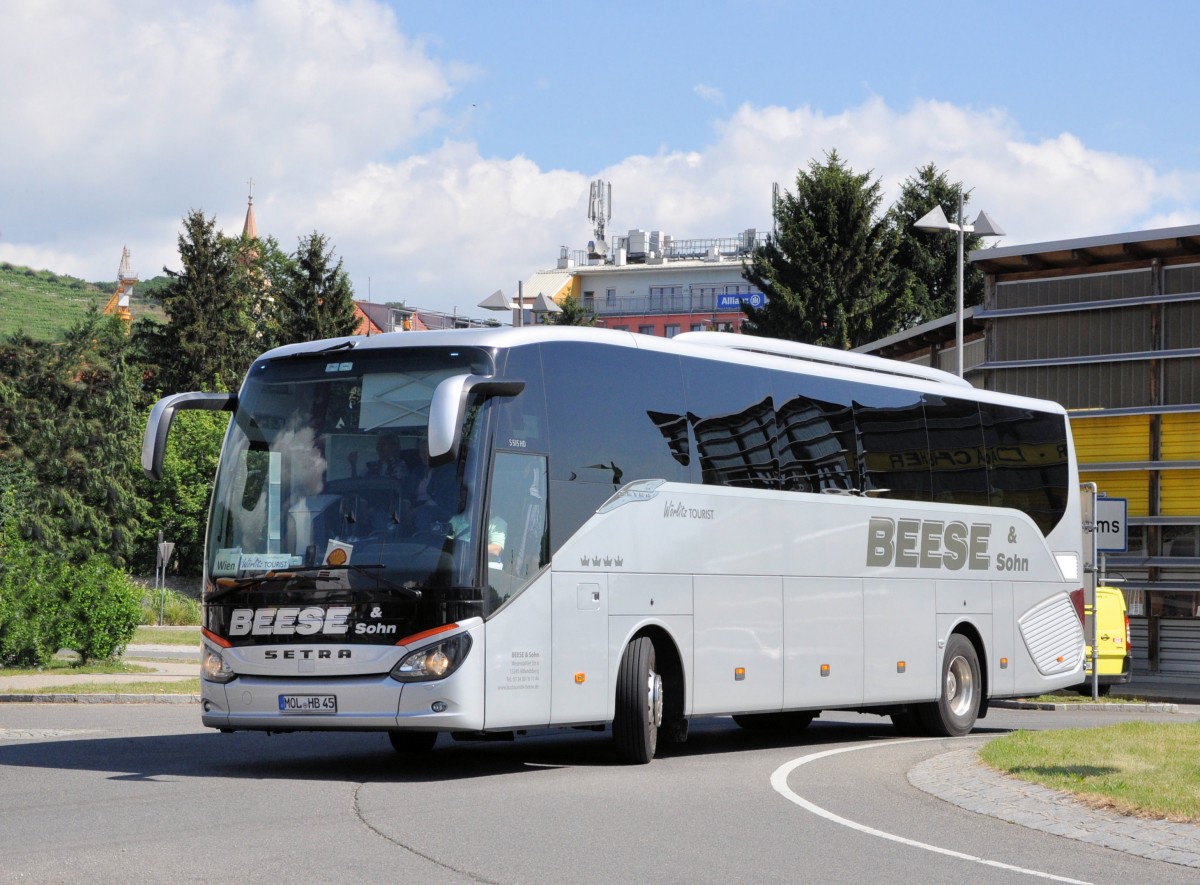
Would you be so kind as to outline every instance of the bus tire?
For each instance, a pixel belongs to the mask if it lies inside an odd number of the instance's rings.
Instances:
[[[438,732],[428,731],[394,730],[387,732],[390,742],[394,750],[405,755],[424,755],[429,753],[433,750],[438,736]]]
[[[615,712],[613,724],[613,735],[618,755],[625,761],[636,764],[646,764],[654,757],[657,746],[658,729],[662,722],[663,700],[663,686],[661,674],[657,672],[654,644],[648,637],[642,636],[634,639],[627,647],[622,657],[617,679]]]
[[[961,736],[969,733],[974,726],[980,706],[983,687],[978,657],[973,643],[961,634],[951,634],[943,658],[941,676],[941,694],[936,702],[920,705],[920,717],[927,733],[933,736]]]

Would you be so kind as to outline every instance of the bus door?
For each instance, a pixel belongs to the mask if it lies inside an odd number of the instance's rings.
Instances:
[[[549,547],[546,456],[502,451],[496,453],[488,498],[485,594],[487,616],[486,729],[549,724],[552,689],[551,610]]]

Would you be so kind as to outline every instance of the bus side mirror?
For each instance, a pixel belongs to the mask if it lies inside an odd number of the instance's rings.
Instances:
[[[430,465],[435,465],[455,460],[461,443],[462,424],[465,418],[467,405],[472,395],[493,396],[515,396],[525,388],[525,381],[517,379],[506,379],[475,375],[460,375],[446,379],[437,385],[430,403],[428,427],[428,452]]]
[[[162,478],[163,460],[168,433],[176,412],[181,409],[202,409],[220,411],[234,411],[238,395],[231,393],[188,392],[170,395],[159,400],[154,406],[148,419],[142,444],[141,463],[143,470],[150,479],[157,480]]]

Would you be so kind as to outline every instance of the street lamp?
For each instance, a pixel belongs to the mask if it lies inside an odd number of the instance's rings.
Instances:
[[[521,308],[520,304],[510,301],[503,291],[498,289],[483,301],[479,303],[479,307],[486,309],[500,311],[516,311],[516,321],[514,325],[521,326]]]
[[[534,315],[536,323],[539,314],[543,317],[544,322],[544,314],[561,313],[562,309],[558,304],[544,294],[539,292],[534,301],[531,310]]]
[[[523,284],[518,282],[518,295],[516,301],[510,301],[502,290],[497,290],[479,304],[481,308],[500,311],[505,310],[515,311],[515,317],[514,326],[523,326],[523,314],[526,307],[523,292]],[[561,312],[562,308],[550,298],[539,292],[529,308],[536,322],[538,316],[548,314]]]
[[[964,237],[966,232],[972,232],[979,236],[1004,236],[1005,232],[988,216],[986,212],[981,211],[973,224],[965,224],[963,216],[963,194],[960,187],[958,194],[957,222],[950,222],[946,217],[940,204],[935,204],[934,208],[915,222],[914,227],[919,230],[930,231],[957,232],[957,285],[956,308],[956,351],[957,373],[960,378],[964,377]]]

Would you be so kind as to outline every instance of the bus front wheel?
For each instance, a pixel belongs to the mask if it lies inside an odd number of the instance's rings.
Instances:
[[[637,764],[647,764],[655,755],[659,727],[662,723],[663,705],[663,683],[661,674],[657,671],[655,649],[650,638],[643,636],[634,639],[626,648],[622,658],[617,678],[615,714],[613,724],[613,736],[618,753],[623,760]]]
[[[938,701],[921,705],[920,717],[927,733],[934,736],[961,736],[969,733],[974,726],[980,706],[983,688],[980,667],[975,647],[964,635],[952,634],[947,643],[942,664],[941,694]]]

